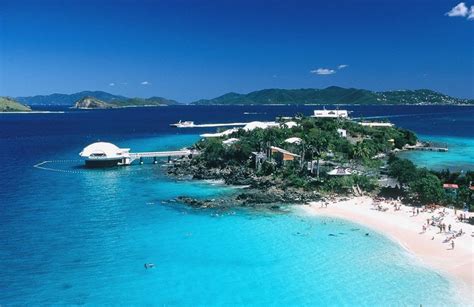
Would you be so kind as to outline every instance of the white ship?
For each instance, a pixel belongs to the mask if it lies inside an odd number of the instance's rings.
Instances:
[[[346,110],[314,110],[314,115],[311,117],[322,118],[348,118],[348,111]]]
[[[195,125],[193,121],[182,121],[180,120],[179,122],[172,124],[170,124],[170,126],[179,128],[183,128],[194,127],[194,125]]]

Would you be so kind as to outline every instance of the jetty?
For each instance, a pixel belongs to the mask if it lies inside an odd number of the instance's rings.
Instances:
[[[242,126],[242,127],[246,126],[250,124],[256,123],[256,121],[252,122],[245,122],[223,123],[218,123],[200,124],[196,124],[192,121],[179,121],[179,122],[172,124],[170,124],[170,126],[178,128],[199,128],[220,127],[227,127],[232,126],[237,127]],[[277,126],[279,124],[276,122],[273,121],[269,122],[261,122],[267,125]]]
[[[419,144],[419,143],[415,145],[405,145],[403,148],[406,150],[415,150],[424,151],[443,152],[448,152],[448,148],[447,145],[441,145],[437,146],[429,144]]]
[[[137,153],[130,152],[130,148],[120,148],[111,143],[103,142],[96,142],[85,147],[79,154],[85,161],[86,167],[100,167],[123,166],[132,164],[134,161],[139,160],[140,165],[144,163],[144,159],[153,159],[154,164],[158,163],[158,159],[163,158],[167,158],[169,163],[172,157],[182,158],[183,157],[192,157],[199,154],[199,151],[188,149],[184,149],[173,151],[135,152]]]
[[[181,121],[181,119],[178,123],[170,124],[170,126],[178,128],[197,128],[218,127],[239,126],[244,126],[249,123],[240,122],[230,123],[220,123],[200,124],[196,124],[192,121]]]

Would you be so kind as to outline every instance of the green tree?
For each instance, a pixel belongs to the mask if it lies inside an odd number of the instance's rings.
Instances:
[[[410,160],[404,159],[394,158],[389,164],[389,175],[395,178],[402,184],[408,184],[416,178],[416,166]]]
[[[422,169],[417,172],[417,178],[410,183],[409,188],[411,195],[422,204],[439,203],[445,200],[445,196],[441,181],[433,174],[427,171]]]

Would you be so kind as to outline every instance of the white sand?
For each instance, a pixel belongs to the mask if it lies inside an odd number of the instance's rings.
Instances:
[[[393,205],[387,202],[381,202],[382,206],[389,209],[384,212],[375,209],[372,197],[358,197],[347,200],[332,202],[326,207],[320,202],[314,202],[304,207],[306,212],[310,214],[336,217],[346,219],[366,226],[384,234],[401,245],[416,256],[424,263],[438,271],[447,274],[455,283],[457,289],[462,297],[462,301],[472,304],[474,297],[474,237],[472,237],[474,226],[456,221],[454,211],[450,209],[444,209],[447,213],[442,221],[447,225],[451,224],[453,230],[458,232],[461,228],[465,234],[454,239],[455,245],[454,249],[451,248],[451,242],[442,243],[450,235],[446,233],[439,233],[439,227],[430,226],[423,234],[421,225],[426,224],[427,219],[437,215],[443,209],[438,209],[432,213],[420,211],[419,215],[413,216],[412,207],[401,205],[401,211],[395,211]],[[464,213],[458,210],[457,214]]]

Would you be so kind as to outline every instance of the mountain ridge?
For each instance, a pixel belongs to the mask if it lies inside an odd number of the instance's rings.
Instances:
[[[442,105],[464,104],[469,105],[474,103],[474,99],[466,99],[456,98],[434,91],[427,89],[407,90],[385,91],[377,92],[364,89],[350,88],[346,88],[335,86],[331,86],[323,89],[308,88],[294,89],[266,89],[255,91],[245,94],[234,93],[232,92],[210,99],[203,99],[192,102],[193,105],[243,105],[300,104],[391,104],[400,104],[431,105],[435,104]]]
[[[65,94],[55,93],[47,95],[24,96],[15,98],[18,102],[32,106],[39,105],[59,105],[72,106],[81,99],[88,97],[92,97],[103,102],[115,104],[120,107],[131,106],[147,106],[170,105],[178,104],[177,101],[157,96],[155,96],[148,98],[133,98],[112,94],[102,91],[83,91],[71,94]]]
[[[331,86],[323,89],[311,88],[289,89],[272,88],[253,91],[245,94],[230,92],[211,99],[202,99],[189,103],[193,105],[253,105],[320,104],[328,105],[335,104],[385,104],[394,105],[398,104],[431,105],[474,105],[474,99],[467,99],[457,98],[428,89],[406,90],[376,91],[354,88],[345,88],[337,86]],[[18,102],[29,106],[46,105],[62,105],[73,106],[76,102],[85,97],[93,97],[104,102],[113,104],[118,107],[141,106],[180,105],[177,101],[157,96],[146,98],[131,98],[120,95],[116,95],[101,91],[83,91],[78,93],[68,94],[62,94],[56,93],[49,95],[25,96],[13,98]]]

